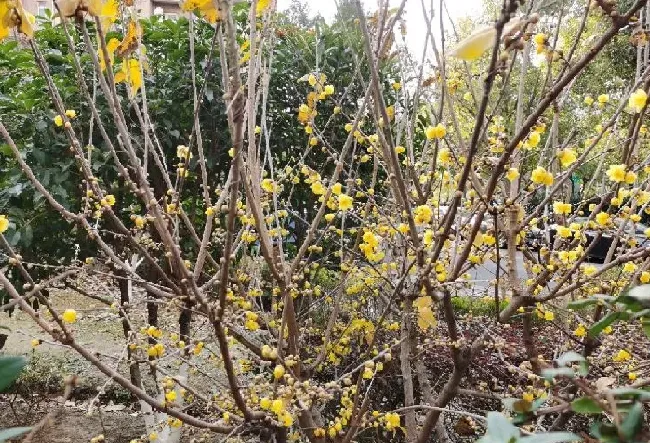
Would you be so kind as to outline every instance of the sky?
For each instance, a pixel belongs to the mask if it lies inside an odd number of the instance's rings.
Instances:
[[[407,23],[408,33],[406,39],[409,50],[419,58],[421,56],[426,35],[426,27],[422,10],[422,0],[407,0],[405,10],[405,19]],[[455,21],[461,18],[469,16],[474,17],[481,12],[482,0],[447,0],[445,4],[451,18]],[[307,3],[312,15],[319,13],[327,20],[331,19],[334,15],[336,10],[336,0],[300,0],[304,3]],[[281,11],[288,8],[293,0],[278,0],[278,9]],[[373,7],[376,8],[377,0],[361,0],[367,8]],[[397,6],[402,2],[399,0],[390,0],[391,6]],[[424,0],[425,4],[429,5],[431,0]],[[440,2],[436,0],[432,3],[437,6]],[[437,24],[438,19],[434,20]]]

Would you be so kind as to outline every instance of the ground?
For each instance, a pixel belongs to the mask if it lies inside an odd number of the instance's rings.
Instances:
[[[110,382],[99,372],[69,349],[51,342],[25,313],[16,312],[11,316],[0,312],[0,324],[10,328],[11,332],[2,353],[26,355],[30,361],[16,387],[17,394],[0,396],[0,427],[34,425],[52,411],[59,411],[58,417],[31,441],[46,443],[83,443],[100,434],[105,434],[111,443],[129,442],[145,433],[143,422],[130,395],[120,387]],[[470,339],[489,329],[488,342],[503,341],[499,351],[489,348],[477,357],[478,362],[463,381],[462,388],[474,392],[482,391],[486,397],[459,395],[448,408],[483,415],[488,411],[502,408],[500,400],[489,397],[493,394],[519,398],[524,390],[540,388],[541,381],[533,384],[518,374],[516,366],[506,366],[506,360],[517,365],[526,360],[519,328],[496,324],[494,320],[494,305],[484,298],[464,298],[454,302],[458,311],[460,331]],[[53,290],[50,299],[58,311],[74,306],[80,316],[74,327],[80,342],[92,349],[100,350],[102,359],[118,365],[124,360],[122,328],[119,317],[109,306],[67,290]],[[556,321],[535,320],[534,331],[539,340],[538,352],[549,362],[563,352],[557,345],[566,342],[566,336],[571,334],[571,326],[564,324],[562,312],[558,310]],[[434,379],[434,389],[440,389],[452,366],[446,345],[433,340],[423,345],[420,356],[424,359],[430,374],[439,374]],[[479,423],[468,423],[459,415],[445,414],[444,421],[451,442],[473,442],[482,431]],[[603,338],[603,345],[594,357],[592,371],[603,377],[613,375],[624,383],[627,374],[626,370],[611,365],[611,356],[615,350],[609,336]],[[387,386],[380,396],[386,396],[399,407],[402,382],[391,383],[389,377],[381,383]],[[79,377],[72,397],[65,404],[61,396],[64,377],[73,374]],[[631,349],[641,362],[648,360],[648,341],[643,339]],[[476,275],[475,280],[491,280],[493,270],[487,265],[479,271],[486,275]],[[643,334],[618,326],[615,334],[620,337],[632,332],[636,338]],[[585,423],[570,423],[579,432],[588,428]],[[219,384],[210,378],[210,385],[219,390]],[[33,339],[45,340],[34,348]],[[432,331],[432,337],[445,335],[442,330],[437,334]],[[104,292],[96,291],[102,297],[111,297]],[[185,436],[185,442],[192,442],[192,436]],[[441,320],[438,327],[443,328],[445,323]]]
[[[88,442],[93,437],[103,433],[111,436],[110,441],[115,443],[128,442],[142,435],[144,428],[142,420],[125,402],[130,401],[128,394],[112,384],[105,385],[104,377],[93,367],[68,349],[51,341],[25,313],[15,311],[10,318],[7,313],[0,313],[0,323],[12,330],[3,350],[6,354],[27,356],[30,360],[17,387],[23,396],[12,395],[0,396],[0,421],[2,427],[32,425],[37,422],[53,409],[61,408],[60,415],[31,441],[37,443],[75,443]],[[54,290],[51,294],[52,303],[58,311],[74,306],[79,314],[79,321],[74,325],[82,343],[100,351],[107,356],[119,356],[123,347],[122,328],[118,318],[107,305],[72,292]],[[78,376],[78,385],[71,400],[62,405],[61,391],[64,378],[72,373]],[[32,339],[44,340],[38,347],[32,347]],[[97,390],[101,385],[106,393],[99,397]],[[93,414],[88,413],[91,402],[95,406]]]
[[[65,406],[61,414],[53,420],[51,424],[35,435],[32,442],[37,443],[74,443],[89,442],[91,438],[104,434],[110,437],[110,443],[127,443],[143,434],[144,428],[142,420],[137,416],[133,416],[124,411],[97,413],[90,415],[72,406]],[[10,409],[4,409],[0,414],[0,422],[5,426],[23,425],[25,416],[18,409],[16,417]],[[46,416],[48,408],[56,406],[50,402],[43,405],[29,415],[33,417]],[[27,424],[33,424],[29,420]]]

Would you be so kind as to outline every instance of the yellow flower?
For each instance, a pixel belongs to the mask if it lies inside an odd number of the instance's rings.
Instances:
[[[323,90],[326,95],[330,95],[334,93],[335,91],[335,89],[333,85],[329,84],[330,85],[325,85],[324,90]]]
[[[429,229],[425,231],[423,235],[423,242],[425,246],[431,246],[429,245],[433,244],[434,234],[433,230],[432,230]]]
[[[624,180],[626,184],[633,184],[636,180],[637,174],[631,171],[627,171],[625,175],[625,179]]]
[[[595,217],[596,220],[598,224],[602,226],[606,226],[610,221],[610,216],[608,213],[604,212],[599,212]]]
[[[270,410],[273,412],[277,415],[281,414],[285,409],[284,402],[280,399],[276,399],[271,402]]]
[[[353,204],[353,198],[345,194],[340,194],[338,197],[338,204],[339,210],[344,211],[346,211],[352,208]]]
[[[370,231],[366,231],[363,236],[362,238],[364,242],[368,244],[372,247],[376,247],[379,243],[377,236],[376,236]]]
[[[77,319],[77,314],[75,310],[73,309],[66,309],[62,315],[61,317],[64,322],[67,323],[75,323]]]
[[[0,234],[1,234],[7,231],[9,227],[9,222],[8,218],[4,215],[0,214]]]
[[[567,148],[563,149],[558,152],[558,158],[560,162],[563,167],[567,167],[574,163],[577,159],[577,156],[575,151],[571,149]]]
[[[263,14],[269,7],[271,3],[271,0],[258,0],[258,2],[256,8],[256,15],[259,16]]]
[[[165,398],[167,402],[172,402],[176,400],[177,396],[176,391],[172,390],[165,393]]]
[[[191,11],[198,10],[202,14],[203,14],[208,21],[213,24],[220,20],[220,16],[218,11],[214,5],[213,0],[187,0],[181,3],[181,9],[184,11]],[[258,6],[264,1],[259,1]]]
[[[571,212],[571,205],[570,203],[566,203],[559,201],[555,201],[553,204],[553,212],[556,214],[565,215],[569,215]]]
[[[31,346],[34,348],[40,345],[41,344],[41,340],[37,339],[33,339],[32,341],[31,339]]]
[[[638,378],[638,374],[635,372],[629,372],[628,375],[628,377],[630,381],[634,381]]]
[[[268,179],[263,179],[261,183],[261,187],[264,191],[268,193],[272,193],[276,191],[277,188],[275,182],[271,179],[266,178]]]
[[[603,329],[603,333],[609,335],[607,334],[611,334],[613,330],[612,326],[608,326]]]
[[[63,126],[63,119],[61,115],[56,115],[54,118],[54,122],[57,127],[59,127]]]
[[[278,417],[284,427],[291,427],[293,424],[293,418],[290,414],[285,411],[285,412]]]
[[[438,153],[438,159],[439,163],[443,165],[447,165],[451,163],[451,151],[447,148],[441,148]]]
[[[421,224],[430,223],[433,215],[432,209],[427,205],[421,205],[416,207],[414,211],[415,221],[416,224]]]
[[[527,393],[523,393],[522,398],[525,401],[530,402],[534,401],[534,394],[530,392],[525,392]]]
[[[102,27],[105,31],[109,28],[112,23],[117,20],[117,18],[119,11],[119,5],[117,0],[108,0],[103,3],[102,4],[98,15],[101,19]]]
[[[285,370],[284,366],[280,365],[277,365],[274,369],[273,374],[275,379],[279,379],[283,377],[284,376],[286,371]]]
[[[623,271],[627,273],[631,273],[635,271],[636,270],[636,266],[635,264],[631,262],[626,262],[623,267]]]
[[[533,36],[533,41],[534,41],[536,45],[543,45],[545,44],[547,40],[547,36],[543,33],[538,33]]]
[[[268,397],[262,397],[260,400],[260,407],[264,410],[268,410],[271,408],[272,402]]]
[[[434,127],[430,126],[425,129],[425,134],[426,138],[430,140],[435,139],[441,139],[445,137],[446,133],[446,127],[440,123]]]
[[[583,273],[587,276],[590,276],[596,273],[597,272],[597,268],[595,266],[591,265],[587,265],[582,269]]]
[[[623,349],[622,349],[618,351],[618,352],[613,358],[614,363],[615,362],[621,362],[628,361],[631,359],[631,355],[627,350]]]
[[[113,195],[109,194],[110,195],[106,195],[100,202],[103,206],[114,206],[116,201],[115,197]]]
[[[517,168],[512,167],[510,168],[509,168],[505,175],[508,180],[512,182],[518,178],[519,178],[520,174]]]
[[[575,335],[578,337],[582,337],[586,336],[587,332],[587,331],[584,325],[583,324],[579,324],[579,326],[575,329],[574,334]]]
[[[387,430],[395,430],[395,429],[400,427],[401,419],[399,414],[395,413],[386,413],[384,417],[385,419],[385,426]]]
[[[528,146],[533,148],[537,147],[541,139],[541,136],[539,132],[534,131],[532,132],[531,132],[526,142]]]
[[[605,172],[611,181],[620,182],[625,181],[626,177],[626,165],[622,164],[615,165],[610,165],[609,169]]]
[[[601,106],[609,102],[609,95],[607,94],[602,94],[598,96],[598,101]]]
[[[572,234],[571,230],[568,228],[564,226],[560,226],[557,228],[557,232],[559,236],[563,238],[567,238],[571,236]]]
[[[594,102],[594,100],[591,96],[587,95],[584,100],[584,102],[587,106],[591,106]]]
[[[401,154],[405,152],[405,147],[400,145],[395,147],[395,151],[397,154]]]
[[[392,88],[396,91],[398,91],[400,90],[402,85],[401,84],[400,82],[395,82],[392,84]]]
[[[112,66],[114,61],[114,55],[116,50],[120,45],[120,41],[116,38],[111,38],[106,45],[109,58],[110,65]],[[98,51],[100,66],[103,72],[106,68],[106,63],[103,56],[103,50]]]
[[[646,271],[643,271],[640,276],[639,279],[641,283],[646,284],[650,282],[650,272]]]
[[[543,184],[546,186],[551,186],[554,180],[553,175],[544,168],[539,166],[534,170],[532,171],[531,175],[531,179],[534,183],[539,184]]]
[[[636,113],[640,113],[646,105],[647,97],[648,99],[646,92],[642,89],[638,89],[631,94],[628,101],[628,106]]]
[[[316,181],[311,185],[311,189],[314,194],[319,195],[325,194],[326,190],[325,188],[320,181]]]
[[[184,145],[180,145],[178,146],[177,147],[177,157],[180,159],[187,159],[192,158],[192,155],[188,147]]]
[[[137,229],[143,229],[144,226],[146,222],[146,220],[144,217],[140,216],[136,216],[134,219],[134,223]]]
[[[548,321],[553,321],[554,319],[554,313],[550,311],[545,311],[544,314],[544,319]]]
[[[492,25],[480,28],[458,43],[452,50],[450,54],[455,57],[467,61],[472,61],[477,59],[483,55],[486,51],[494,46],[496,42],[496,28]],[[503,33],[507,33],[505,28]]]
[[[29,37],[33,37],[33,29],[32,25],[35,21],[33,15],[23,9],[21,1],[17,0],[10,1],[8,0],[2,0],[0,3],[0,41],[9,36],[11,29],[16,28],[21,33]]]
[[[132,97],[136,97],[135,96],[142,85],[142,77],[140,63],[137,59],[123,59],[121,71],[115,75],[115,83],[126,82],[131,86],[129,90]]]
[[[65,113],[66,116],[72,119],[76,117],[76,111],[74,110],[66,110]]]

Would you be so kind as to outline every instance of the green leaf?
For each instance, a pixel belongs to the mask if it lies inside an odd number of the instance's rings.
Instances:
[[[616,321],[626,318],[629,314],[624,312],[616,311],[611,312],[595,324],[591,326],[588,333],[589,337],[596,337],[608,326],[609,326]]]
[[[581,441],[582,439],[575,434],[567,432],[553,432],[549,433],[544,433],[532,435],[521,438],[516,441],[519,443],[557,443],[562,442]]]
[[[590,306],[596,305],[604,302],[607,303],[614,301],[615,297],[600,294],[587,298],[573,301],[568,303],[568,309],[579,310],[584,309]]]
[[[588,298],[586,299],[582,299],[573,301],[567,304],[567,308],[574,310],[579,310],[584,309],[590,306],[594,305],[598,303],[598,300],[592,298]]]
[[[650,320],[644,319],[641,320],[642,329],[647,337],[650,338]]]
[[[647,307],[650,303],[650,284],[646,284],[648,285],[643,285],[637,286],[631,289],[627,294],[630,297],[634,299],[643,305]]]
[[[583,397],[575,400],[571,402],[571,407],[574,412],[585,414],[598,414],[602,412],[602,408],[598,404],[596,401],[588,397]]]
[[[9,439],[13,439],[22,435],[28,432],[33,428],[29,427],[14,427],[16,428],[11,428],[0,430],[0,443],[3,443]]]
[[[603,423],[599,421],[595,421],[590,427],[590,434],[598,439],[601,443],[619,442],[619,438],[618,433],[616,429],[612,424],[608,423]]]
[[[520,430],[515,426],[502,414],[497,412],[492,411],[487,413],[487,429],[486,433],[482,438],[477,441],[480,443],[509,443],[516,440],[520,434]]]
[[[569,363],[586,361],[583,355],[573,351],[570,351],[563,354],[555,360],[559,366],[567,366]]]
[[[14,382],[18,377],[22,369],[26,363],[26,358],[19,356],[2,356],[0,359],[0,392],[2,392]]]
[[[571,378],[575,377],[574,371],[570,368],[564,367],[559,368],[548,368],[542,369],[541,374],[543,377],[550,380],[558,376],[562,376]]]
[[[629,440],[633,439],[633,438],[637,433],[640,429],[642,423],[643,417],[643,407],[640,402],[636,402],[632,407],[628,413],[620,428],[624,436]]]
[[[610,391],[614,396],[619,397],[625,397],[638,398],[642,400],[646,400],[650,399],[650,392],[645,390],[626,387],[618,387],[620,388],[615,388]]]

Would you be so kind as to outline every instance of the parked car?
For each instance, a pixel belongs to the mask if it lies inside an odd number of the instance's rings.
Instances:
[[[623,236],[628,239],[635,238],[639,245],[649,242],[645,232],[649,227],[642,223],[616,218],[612,227],[602,231],[588,227],[582,231],[586,239],[584,246],[585,250],[589,250],[589,258],[598,261],[604,261],[611,246],[614,238],[621,226],[625,223]],[[549,228],[549,247],[552,249],[558,229],[558,224],[552,224]],[[584,226],[588,219],[587,217],[576,217],[573,222]],[[598,236],[601,231],[602,235]]]

